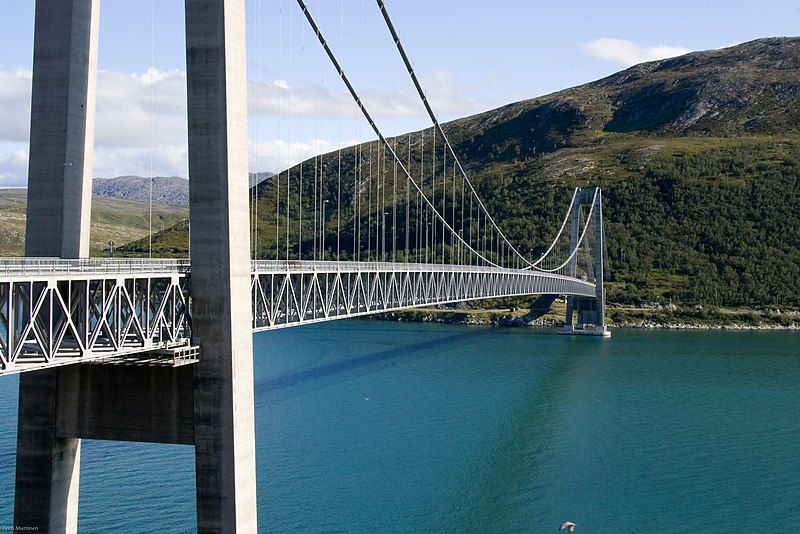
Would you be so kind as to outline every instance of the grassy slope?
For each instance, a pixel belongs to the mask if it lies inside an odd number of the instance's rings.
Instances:
[[[590,184],[603,186],[610,272],[609,301],[625,304],[660,302],[729,306],[746,305],[800,306],[800,151],[800,135],[732,137],[649,137],[620,135],[594,146],[565,148],[539,158],[493,164],[473,174],[482,195],[514,241],[524,249],[538,247],[556,233],[572,186]],[[160,254],[186,254],[187,230],[180,225],[156,236],[154,245]],[[274,221],[263,219],[260,226],[260,250],[273,249]],[[274,213],[273,202],[269,190],[262,192],[262,212]],[[142,240],[132,249],[143,251],[146,245]]]
[[[148,203],[94,197],[92,208],[91,235],[91,255],[103,255],[109,240],[113,240],[118,245],[142,238],[148,234]],[[5,189],[0,191],[0,256],[21,256],[24,251],[26,195],[25,189]],[[153,226],[157,229],[170,227],[184,220],[188,215],[187,207],[153,204]]]

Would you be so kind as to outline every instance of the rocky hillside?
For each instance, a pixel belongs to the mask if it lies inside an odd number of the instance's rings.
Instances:
[[[97,178],[92,183],[93,195],[103,197],[144,202],[149,202],[150,196],[150,179],[138,176],[121,176],[113,178]],[[153,202],[163,204],[188,205],[189,197],[188,179],[174,176],[172,177],[153,177],[152,182],[152,188]]]
[[[800,122],[800,38],[769,38],[746,43],[726,49],[692,53],[669,59],[640,64],[600,80],[543,97],[514,103],[488,112],[452,122],[449,129],[459,142],[459,151],[474,168],[497,162],[522,160],[543,155],[567,147],[594,146],[623,135],[635,134],[662,137],[736,137],[744,135],[772,135],[798,132]]]
[[[610,271],[609,298],[620,303],[674,302],[685,304],[800,307],[800,38],[768,38],[718,50],[692,53],[679,57],[637,65],[598,81],[450,122],[444,126],[460,158],[489,207],[511,238],[523,249],[540,250],[554,235],[574,185],[603,186]],[[275,183],[269,179],[259,186],[263,228],[274,228]],[[427,148],[432,146],[430,132],[411,134],[411,172],[418,172],[423,138]],[[172,250],[180,250],[186,238],[179,230],[161,236]],[[343,151],[343,173],[355,169],[354,149]],[[259,250],[271,250],[270,231],[261,231]],[[332,154],[322,158],[323,172],[333,172],[336,160]],[[353,198],[352,191],[342,191],[343,203]],[[304,183],[314,183],[310,173]]]

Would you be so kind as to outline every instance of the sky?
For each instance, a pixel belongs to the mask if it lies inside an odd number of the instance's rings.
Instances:
[[[798,35],[800,1],[715,0],[542,2],[537,0],[385,0],[388,10],[438,118],[444,121],[595,80],[640,62],[664,58],[692,51],[720,48],[762,37]],[[109,177],[128,174],[187,176],[185,66],[183,0],[101,0],[94,177]],[[374,138],[314,37],[294,0],[246,0],[248,53],[249,165],[251,171],[278,171],[312,155]],[[430,126],[373,0],[306,0],[321,29],[384,134],[397,134]],[[1,0],[4,15],[0,20],[0,187],[25,186],[27,171],[34,14],[34,0]]]

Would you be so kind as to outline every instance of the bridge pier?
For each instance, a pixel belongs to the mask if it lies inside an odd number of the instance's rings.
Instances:
[[[40,0],[36,2],[29,158],[28,200],[25,251],[27,256],[74,258],[87,257],[89,250],[89,225],[91,210],[91,178],[93,157],[95,92],[99,14],[99,0],[61,0],[54,2]],[[14,518],[16,528],[36,527],[43,532],[77,532],[78,495],[80,463],[80,439],[58,437],[56,430],[59,395],[57,384],[61,368],[20,375]]]
[[[246,67],[244,0],[186,0],[187,74],[192,270],[192,342],[201,347],[200,363],[176,368],[80,364],[25,373],[20,376],[14,522],[16,528],[55,533],[77,533],[81,438],[187,444],[195,445],[198,532],[257,532],[255,458],[248,203]],[[91,192],[99,0],[37,0],[36,11],[26,247],[26,256],[73,258],[88,258]]]
[[[567,296],[565,323],[560,333],[570,335],[588,335],[610,337],[611,333],[605,323],[604,256],[604,241],[602,217],[602,194],[599,188],[595,190],[580,190],[575,196],[571,209],[570,250],[574,250],[579,245],[580,231],[580,206],[588,204],[592,206],[592,221],[594,236],[594,264],[595,294],[594,298],[575,296]],[[577,277],[577,253],[572,259],[567,267],[567,276]],[[575,313],[579,315],[575,324]]]
[[[246,64],[244,0],[186,0],[187,76],[191,234],[191,263],[193,343],[201,345],[200,362],[195,365],[195,438],[198,532],[257,532],[255,466],[251,282],[248,189]]]

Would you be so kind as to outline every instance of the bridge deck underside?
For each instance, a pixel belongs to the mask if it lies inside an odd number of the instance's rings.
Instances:
[[[62,264],[0,270],[0,375],[10,373],[89,361],[123,360],[135,363],[137,353],[146,358],[158,351],[191,345],[191,277],[187,266],[179,262],[166,266],[161,262],[157,268],[116,268],[119,263],[100,268],[95,261],[89,268],[63,268]],[[424,306],[498,297],[539,294],[595,296],[595,285],[573,278],[532,271],[451,265],[335,262],[261,262],[253,262],[252,289],[253,329],[257,331]]]

